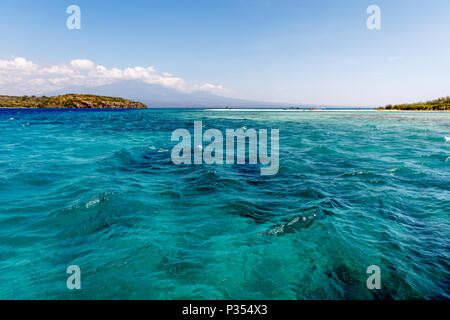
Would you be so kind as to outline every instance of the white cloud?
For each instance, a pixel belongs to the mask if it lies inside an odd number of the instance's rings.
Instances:
[[[194,90],[204,91],[219,95],[224,94],[228,94],[229,92],[229,90],[225,88],[221,85],[215,85],[208,83],[206,83],[200,86],[194,86]]]
[[[54,65],[53,66],[42,68],[42,73],[45,74],[58,74],[62,75],[65,74],[70,75],[68,74],[73,74],[76,72],[71,68],[66,66],[62,66]]]
[[[23,58],[16,58],[11,60],[0,60],[0,94],[23,95],[41,94],[75,86],[85,86],[94,87],[112,83],[122,80],[139,80],[151,84],[155,84],[175,89],[184,92],[201,91],[205,91],[217,94],[224,94],[229,92],[223,86],[206,83],[201,85],[195,84],[189,84],[183,79],[166,72],[160,73],[153,66],[145,67],[138,66],[123,69],[115,68],[107,68],[85,59],[76,59],[67,64],[51,65],[45,66],[36,64]]]
[[[30,72],[37,69],[38,67],[37,65],[29,61],[28,61],[24,58],[16,58],[12,60],[0,60],[0,70],[13,71],[26,72]]]
[[[71,61],[70,65],[75,68],[82,69],[91,69],[95,68],[95,63],[91,62],[93,61],[82,59],[76,59]]]

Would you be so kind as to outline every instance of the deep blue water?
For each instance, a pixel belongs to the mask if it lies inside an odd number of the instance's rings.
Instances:
[[[450,231],[450,143],[444,138],[450,136],[450,113],[317,112],[225,112],[193,110],[140,110],[118,111],[38,110],[0,110],[0,298],[5,299],[397,299],[448,299],[450,295],[449,241]],[[280,129],[280,170],[276,176],[260,176],[259,165],[174,165],[171,161],[171,133],[178,128],[193,130],[194,120],[202,120],[206,128],[235,129],[242,127]],[[82,290],[70,292],[66,287],[66,267],[77,264],[82,269]],[[366,268],[377,264],[381,270],[381,289],[372,291],[366,288]]]

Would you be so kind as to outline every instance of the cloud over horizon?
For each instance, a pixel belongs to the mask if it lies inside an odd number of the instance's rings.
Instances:
[[[229,90],[220,85],[216,85],[208,83],[202,84],[190,84],[183,79],[166,72],[160,73],[153,66],[145,67],[139,66],[122,69],[116,68],[107,68],[92,61],[84,59],[75,59],[67,63],[52,65],[39,65],[22,57],[18,57],[10,60],[0,60],[0,94],[9,95],[39,95],[73,86],[78,86],[95,87],[113,83],[122,80],[139,80],[145,83],[159,85],[177,90],[183,92],[203,91],[221,95],[229,94]]]

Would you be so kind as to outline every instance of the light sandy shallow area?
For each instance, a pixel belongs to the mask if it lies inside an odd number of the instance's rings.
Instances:
[[[261,109],[204,109],[204,111],[212,111],[245,112],[261,112],[259,111],[266,112],[434,112],[432,113],[441,112],[450,112],[450,111],[431,111],[409,110],[388,110],[366,109],[317,109],[313,110],[303,109],[265,109],[259,108]]]
[[[267,109],[263,108],[257,109],[252,109],[248,108],[250,109],[204,109],[204,111],[232,111],[234,112],[239,111],[244,112],[249,111],[253,111],[274,112],[324,112],[331,111],[348,112],[369,111],[378,111],[374,109],[335,109],[337,110],[329,109],[327,110],[325,109],[308,110],[304,109]]]

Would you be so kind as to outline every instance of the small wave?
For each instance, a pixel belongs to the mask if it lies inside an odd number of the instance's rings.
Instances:
[[[86,208],[89,208],[99,203],[100,203],[100,199],[95,199],[93,200],[92,200],[87,203],[86,203],[85,207],[86,205]]]
[[[299,216],[295,217],[285,224],[277,225],[270,228],[269,230],[257,234],[259,235],[282,235],[288,233],[293,233],[299,229],[304,229],[310,227],[317,215],[318,214],[311,214],[309,215]]]
[[[231,202],[219,207],[224,210],[229,214],[235,215],[253,220],[253,222],[258,224],[265,223],[275,216],[276,214],[273,208],[266,204],[252,202],[244,200],[240,200]]]
[[[299,215],[297,215],[285,223],[280,224],[272,226],[268,230],[258,233],[258,235],[283,235],[289,233],[294,233],[300,231],[300,230],[309,228],[313,224],[315,220],[319,219],[323,219],[329,216],[335,215],[335,209],[344,207],[336,199],[326,198],[318,201],[314,201],[312,206],[306,209]]]
[[[394,176],[398,170],[398,168],[394,168],[394,169],[389,170],[390,174],[390,176]]]
[[[450,142],[450,136],[446,136],[444,137],[446,142]]]
[[[156,150],[158,148],[152,149],[153,146],[142,148],[140,147],[128,149],[124,149],[117,151],[101,160],[102,163],[100,171],[107,171],[113,168],[122,172],[148,173],[152,171],[164,168],[171,163],[170,154],[168,157],[167,150],[163,149]]]
[[[348,172],[341,175],[343,177],[352,177],[356,176],[371,177],[377,177],[377,176],[374,172],[370,171],[357,171],[355,172]]]

